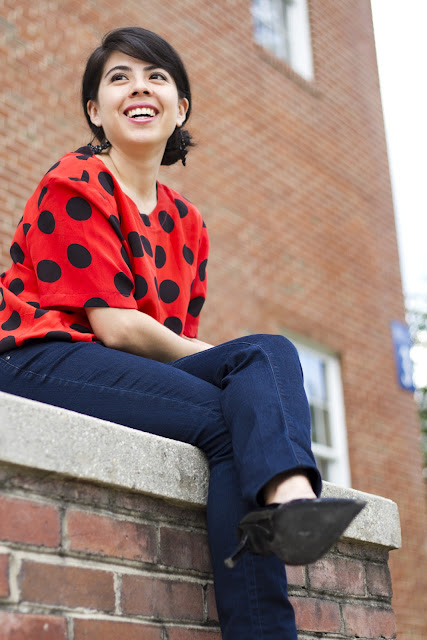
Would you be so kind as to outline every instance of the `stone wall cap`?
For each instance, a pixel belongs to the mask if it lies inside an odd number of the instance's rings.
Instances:
[[[205,455],[194,446],[150,434],[67,410],[0,392],[0,462],[56,473],[82,480],[100,483],[135,491],[201,508],[206,505],[209,471]],[[396,504],[391,500],[324,482],[323,497],[357,497],[366,500],[367,505],[346,531],[343,537],[349,540],[357,540],[379,545],[391,549],[401,547],[400,521]]]

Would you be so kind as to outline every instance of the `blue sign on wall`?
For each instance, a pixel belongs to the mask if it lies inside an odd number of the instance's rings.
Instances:
[[[410,356],[410,351],[412,343],[407,325],[398,321],[393,320],[390,324],[392,336],[396,371],[399,385],[404,389],[410,391],[414,391],[412,362]]]

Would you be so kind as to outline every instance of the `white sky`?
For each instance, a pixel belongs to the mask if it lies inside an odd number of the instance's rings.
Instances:
[[[427,68],[427,0],[371,0],[386,131],[400,251],[404,291],[407,296],[420,295],[427,303]]]

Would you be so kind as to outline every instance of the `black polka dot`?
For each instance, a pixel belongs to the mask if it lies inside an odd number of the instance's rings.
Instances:
[[[139,300],[141,299],[147,294],[148,290],[148,286],[147,282],[144,277],[141,276],[137,274],[135,277],[135,289],[134,296],[135,300]]]
[[[199,277],[202,282],[205,280],[206,276],[206,268],[208,260],[206,259],[200,263],[198,271],[199,271]]]
[[[165,265],[166,259],[166,253],[162,246],[157,245],[155,251],[155,263],[156,267],[160,269],[161,268]]]
[[[94,297],[89,299],[84,303],[84,307],[109,307],[109,305],[106,301],[101,298],[97,297]]]
[[[61,278],[62,272],[60,266],[55,262],[51,260],[41,260],[37,265],[36,269],[38,278],[43,282],[51,283],[55,282]]]
[[[52,330],[54,331],[50,331],[45,334],[44,339],[49,340],[57,340],[61,341],[72,342],[72,335],[67,332],[56,330]]]
[[[3,289],[0,289],[0,311],[3,311],[5,309],[6,305],[3,295]]]
[[[121,231],[119,219],[115,216],[114,215],[110,215],[109,220],[110,225],[112,226],[117,236],[123,241],[124,237]]]
[[[38,200],[38,207],[40,207],[42,201],[47,192],[47,186],[43,187],[40,193]]]
[[[130,259],[126,250],[125,247],[122,246],[120,251],[121,255],[127,266],[131,269],[131,264]]]
[[[175,199],[175,204],[178,210],[180,218],[184,218],[188,213],[188,208],[186,204],[181,200],[177,199]]]
[[[43,316],[48,313],[49,313],[49,311],[45,309],[36,309],[35,313],[34,314],[34,319],[37,319]]]
[[[5,331],[12,331],[18,329],[21,324],[21,318],[18,312],[16,310],[12,312],[12,313],[8,319],[8,320],[2,323],[1,328]]]
[[[39,215],[37,223],[39,230],[46,234],[50,234],[54,232],[55,226],[55,220],[53,215],[49,210],[44,210]]]
[[[22,215],[19,221],[17,226],[19,226],[19,224],[21,224],[23,220],[23,216]]]
[[[67,249],[67,256],[70,263],[75,267],[81,269],[86,268],[90,265],[92,261],[92,257],[88,249],[83,246],[79,244],[70,244]]]
[[[24,290],[24,282],[19,278],[14,278],[10,283],[8,289],[15,295],[20,295]]]
[[[150,227],[151,225],[151,221],[149,215],[141,213],[140,212],[140,216],[143,222],[146,227]]]
[[[40,304],[38,302],[32,301],[28,301],[25,303],[31,306],[36,308],[40,308]]]
[[[86,146],[78,148],[75,152],[76,153],[83,154],[78,158],[87,160],[90,157],[94,155],[91,149],[87,144]]]
[[[85,170],[83,170],[80,178],[74,177],[69,177],[70,180],[75,181],[80,181],[84,182],[89,183],[89,173]]]
[[[194,261],[194,255],[191,249],[184,244],[182,253],[185,260],[189,265],[192,265]]]
[[[165,211],[160,211],[158,215],[159,222],[161,226],[165,232],[170,233],[174,228],[175,224],[171,216]]]
[[[178,298],[180,291],[179,287],[175,281],[169,280],[165,280],[160,283],[159,290],[159,296],[162,301],[166,303],[170,303],[175,301]]]
[[[72,329],[78,332],[83,333],[92,333],[92,329],[89,327],[83,325],[77,324],[73,324],[69,327]]]
[[[27,223],[24,223],[23,226],[24,235],[26,236],[27,235],[30,228],[31,228],[31,224]]]
[[[57,162],[49,168],[49,169],[46,173],[46,174],[50,172],[56,168],[58,165],[59,167],[60,162],[59,161]]]
[[[12,259],[15,264],[18,263],[23,263],[25,259],[25,256],[20,246],[17,242],[14,242],[11,247],[10,250],[10,254]]]
[[[164,326],[165,326],[172,331],[177,334],[180,335],[182,331],[183,327],[183,325],[180,319],[176,317],[168,317],[164,322]]]
[[[188,307],[188,312],[191,316],[196,317],[200,314],[202,308],[205,301],[205,297],[200,296],[191,300]]]
[[[136,231],[133,231],[128,234],[128,241],[133,257],[143,257],[144,253],[143,251],[141,239],[139,235]]]
[[[79,221],[83,221],[87,220],[91,217],[92,213],[92,209],[90,203],[85,199],[81,197],[77,196],[69,199],[66,205],[66,211],[69,216],[73,219]]]
[[[125,273],[120,272],[115,275],[114,279],[114,283],[116,288],[120,294],[126,297],[129,297],[134,285],[132,281]]]
[[[195,279],[193,279],[190,287],[190,295],[191,293],[192,292],[195,281]]]
[[[141,235],[140,238],[144,249],[148,256],[153,257],[153,252],[151,244],[149,240],[143,235]]]
[[[114,191],[114,182],[112,176],[108,173],[103,171],[101,172],[100,172],[98,176],[98,180],[101,186],[103,187],[105,191],[111,195],[113,195]]]
[[[0,353],[3,353],[14,348],[16,348],[16,341],[14,337],[15,336],[8,336],[0,340]]]
[[[154,278],[154,282],[157,293],[158,297],[159,295],[159,290],[158,283],[156,275]]]

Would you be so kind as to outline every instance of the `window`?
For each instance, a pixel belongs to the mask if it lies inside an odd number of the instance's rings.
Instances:
[[[320,471],[324,480],[330,481],[343,486],[350,486],[350,478],[342,387],[339,362],[336,357],[296,342],[295,345],[298,351],[304,375],[304,385],[309,402],[312,424],[312,448]]]
[[[307,80],[313,80],[313,67],[310,36],[310,29],[307,5],[307,0],[252,0],[252,11],[255,42],[278,58],[285,61],[299,74]]]

